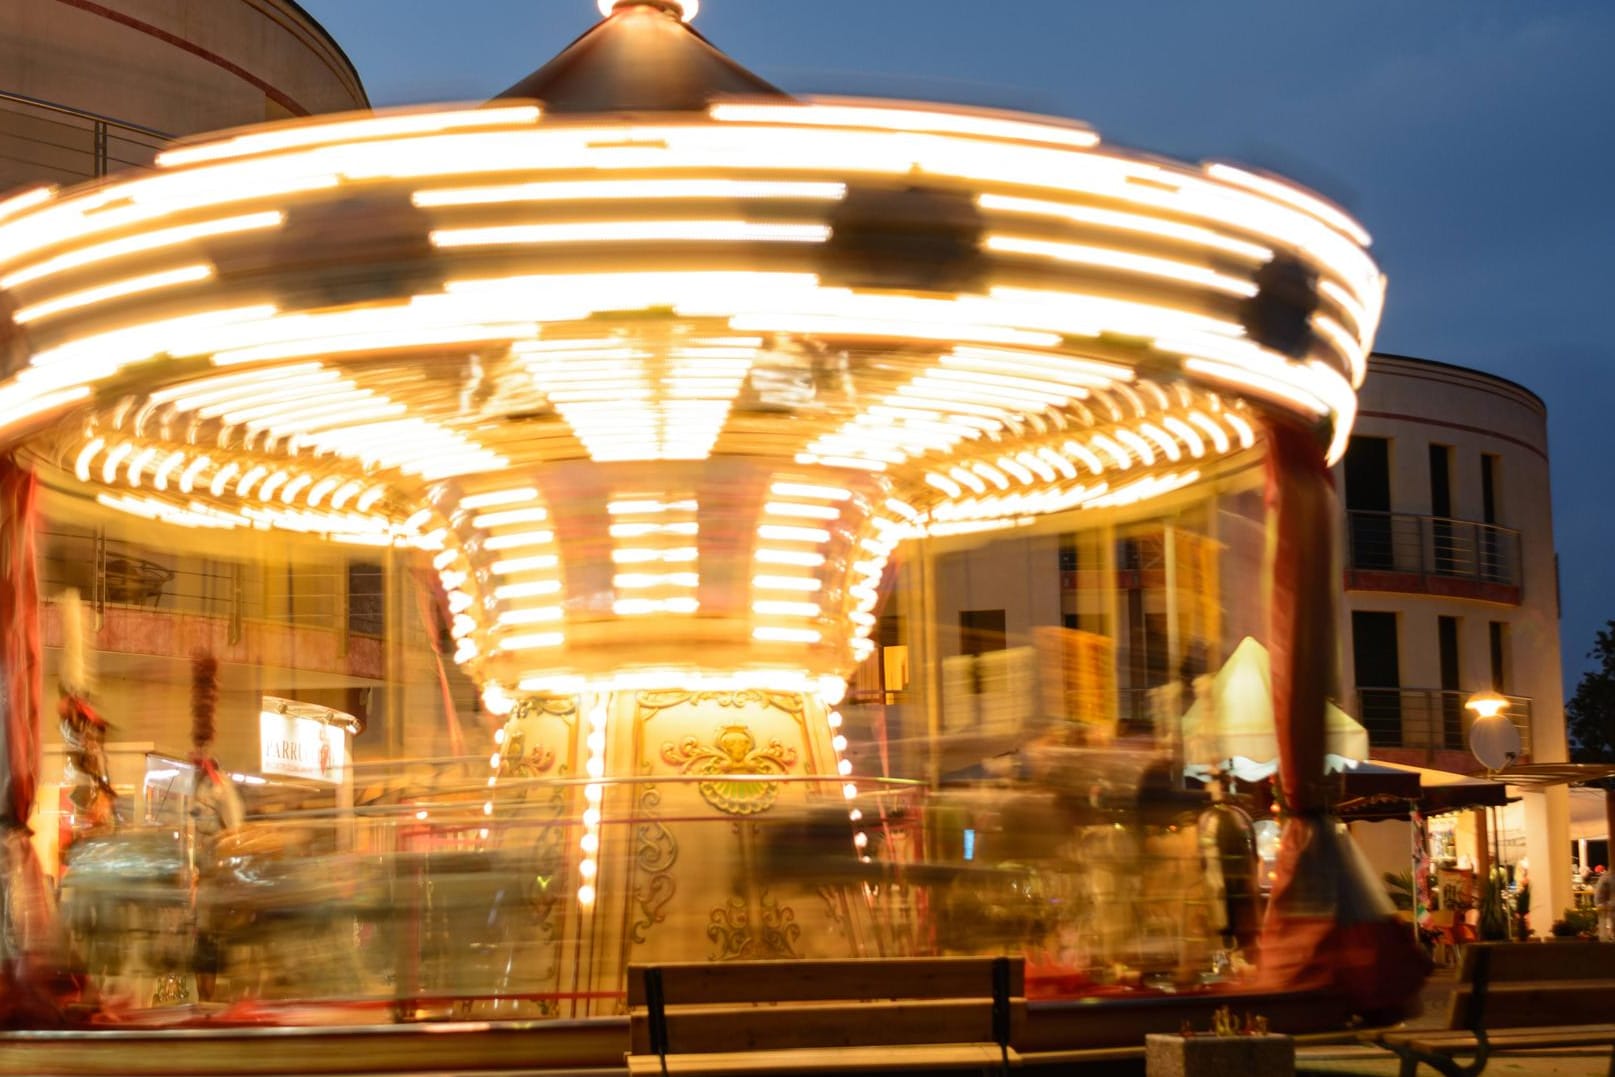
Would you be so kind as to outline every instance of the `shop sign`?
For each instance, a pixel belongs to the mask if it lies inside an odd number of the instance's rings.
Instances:
[[[347,733],[343,728],[314,719],[264,710],[260,716],[261,772],[266,775],[276,775],[333,784],[340,783],[348,761]]]

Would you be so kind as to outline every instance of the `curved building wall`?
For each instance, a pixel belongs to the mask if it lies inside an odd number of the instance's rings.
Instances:
[[[69,183],[149,160],[164,135],[172,137],[288,117],[369,107],[354,65],[324,29],[291,0],[10,0],[0,6],[0,190],[38,181]],[[97,168],[97,126],[105,146],[103,167]]]
[[[1377,353],[1370,361],[1351,449],[1336,471],[1345,510],[1343,554],[1345,587],[1341,629],[1343,694],[1370,731],[1376,758],[1468,773],[1481,769],[1468,748],[1469,713],[1462,704],[1470,694],[1491,687],[1514,699],[1509,715],[1523,728],[1525,749],[1536,763],[1566,759],[1556,559],[1553,535],[1546,408],[1538,396],[1511,381],[1455,365]],[[1527,794],[1527,849],[1543,913],[1569,905],[1568,807],[1563,791]]]

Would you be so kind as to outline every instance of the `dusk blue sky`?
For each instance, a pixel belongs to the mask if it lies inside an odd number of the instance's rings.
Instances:
[[[1561,556],[1566,692],[1571,692],[1596,628],[1615,614],[1615,478],[1615,349],[1610,345],[1615,227],[1615,4],[1607,0],[1174,0],[706,0],[697,25],[718,47],[787,90],[915,97],[1018,108],[1083,119],[1113,142],[1191,159],[1218,157],[1267,167],[1310,185],[1349,207],[1375,236],[1374,252],[1392,282],[1378,349],[1477,367],[1524,383],[1549,404],[1557,546]],[[540,65],[598,18],[593,0],[301,0],[353,57],[375,105],[488,98]]]

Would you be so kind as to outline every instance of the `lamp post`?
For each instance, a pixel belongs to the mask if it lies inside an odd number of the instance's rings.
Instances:
[[[1475,714],[1468,738],[1472,754],[1486,769],[1488,777],[1492,777],[1517,759],[1523,747],[1518,729],[1506,716],[1511,701],[1495,691],[1486,690],[1470,696],[1464,705]],[[1501,867],[1500,817],[1493,813],[1488,821],[1493,847],[1490,869],[1482,883],[1483,903],[1496,905],[1494,910],[1483,909],[1482,920],[1487,919],[1487,910],[1501,915],[1500,889],[1493,874]],[[1509,931],[1505,919],[1502,937],[1508,937]]]

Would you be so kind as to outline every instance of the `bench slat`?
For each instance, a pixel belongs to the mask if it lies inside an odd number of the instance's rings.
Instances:
[[[1615,978],[1595,980],[1563,980],[1556,977],[1528,982],[1504,982],[1493,977],[1486,991],[1484,1001],[1484,1026],[1487,1030],[1547,1026],[1564,1026],[1583,1023],[1603,1024],[1615,1013]],[[1468,985],[1460,985],[1454,992],[1452,1004],[1456,1019],[1448,1025],[1460,1023],[1472,991]],[[1605,959],[1615,966],[1615,955]]]
[[[1550,980],[1603,980],[1610,977],[1612,962],[1607,943],[1577,942],[1499,943],[1479,943],[1465,947],[1458,978],[1461,984],[1472,983],[1474,964],[1481,946],[1490,951],[1490,978],[1495,982]]]
[[[669,1055],[719,1053],[740,1050],[786,1050],[821,1047],[842,1048],[932,1043],[993,1042],[992,999],[964,999],[846,1002],[817,1004],[668,1007],[665,1012]],[[649,1013],[641,1007],[630,1012],[631,1050],[636,1054],[651,1054]],[[1011,1002],[1011,1038],[1024,1026],[1025,1010],[1023,999]]]
[[[667,1073],[693,1077],[704,1074],[805,1074],[959,1070],[974,1071],[999,1068],[1003,1063],[1003,1053],[997,1045],[988,1043],[944,1043],[870,1048],[795,1049],[766,1052],[731,1052],[667,1056]],[[663,1060],[656,1055],[630,1055],[627,1060],[630,1077],[660,1077]],[[1010,1052],[1011,1066],[1018,1062],[1014,1052]]]
[[[1615,1046],[1615,1026],[1570,1026],[1488,1034],[1487,1041],[1492,1051],[1511,1051],[1588,1046]],[[1426,1032],[1411,1033],[1385,1042],[1404,1044],[1418,1050],[1433,1053],[1446,1053],[1472,1051],[1478,1048],[1479,1041],[1472,1035],[1459,1032]]]
[[[782,1002],[866,999],[921,999],[991,997],[993,957],[856,960],[757,961],[722,963],[678,963],[653,966],[661,970],[664,998],[668,1007],[690,1004],[717,1004],[749,1002],[760,999]],[[630,1008],[645,1006],[643,965],[629,966],[628,1001]],[[1016,960],[1010,963],[1010,997],[1024,997],[1024,963]]]

